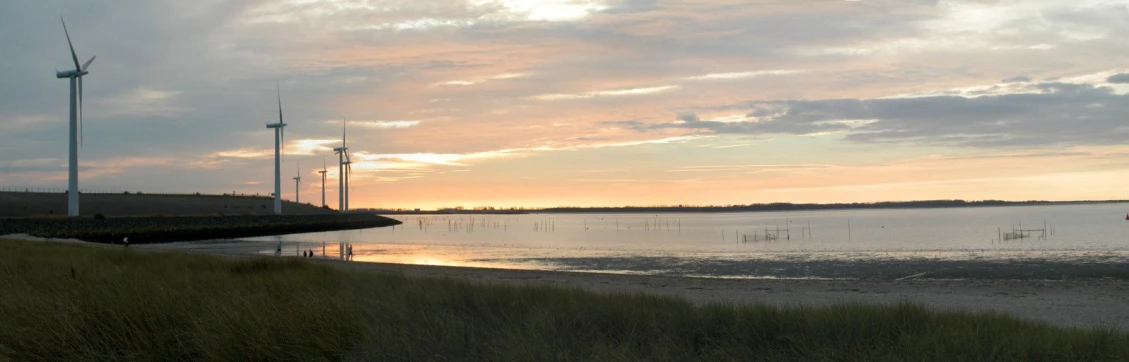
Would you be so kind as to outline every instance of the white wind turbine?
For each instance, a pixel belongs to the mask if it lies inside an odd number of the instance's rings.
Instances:
[[[280,166],[281,153],[280,148],[282,143],[284,143],[284,127],[288,125],[283,123],[283,119],[280,94],[280,89],[276,83],[276,90],[278,94],[279,114],[279,119],[278,123],[267,124],[266,128],[275,130],[275,147],[274,151],[275,155],[274,162],[274,214],[282,214]]]
[[[321,186],[322,190],[321,196],[322,200],[322,205],[323,209],[326,205],[325,196],[325,183],[327,172],[325,160],[323,155],[323,169],[317,172],[321,174],[322,184]]]
[[[79,216],[78,164],[78,148],[81,144],[82,124],[82,102],[83,96],[82,77],[88,73],[87,69],[97,56],[91,58],[80,66],[77,56],[65,25],[65,21],[60,17],[68,43],[74,64],[76,68],[72,70],[62,71],[55,70],[58,79],[68,78],[70,82],[70,95],[69,152],[68,207],[68,216]]]
[[[300,174],[301,176],[300,169],[300,165],[296,165],[297,169],[297,176],[293,178],[295,181],[295,203],[300,203],[300,183],[301,179]]]
[[[348,202],[349,198],[348,193],[348,183],[349,175],[351,172],[351,162],[348,153],[348,148],[346,144],[346,120],[343,119],[343,128],[342,145],[333,149],[335,154],[339,155],[339,211],[344,212],[349,210]]]

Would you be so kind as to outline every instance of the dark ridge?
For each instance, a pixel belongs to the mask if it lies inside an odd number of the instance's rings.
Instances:
[[[33,218],[0,218],[0,235],[13,234],[25,234],[47,238],[74,239],[99,243],[121,243],[125,237],[129,237],[129,244],[137,244],[250,237],[313,232],[372,228],[398,225],[400,221],[368,213],[348,213],[344,214],[304,215],[263,215],[166,217],[162,216],[106,218],[68,217]]]
[[[273,198],[261,196],[216,195],[200,194],[165,194],[119,193],[111,194],[79,193],[81,216],[93,216],[100,214],[111,217],[170,215],[174,216],[205,215],[273,215]],[[66,193],[20,192],[0,192],[0,217],[25,217],[51,215],[66,215],[67,211]],[[306,203],[296,203],[283,200],[283,209],[286,214],[333,214],[338,211]]]

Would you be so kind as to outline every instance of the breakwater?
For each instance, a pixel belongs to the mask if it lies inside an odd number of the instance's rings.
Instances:
[[[341,230],[359,229],[397,225],[401,221],[372,214],[351,213],[346,214],[298,215],[194,216],[172,217],[163,216],[104,218],[0,218],[0,235],[15,234],[27,234],[38,237],[51,238],[67,238],[99,243],[121,243],[126,236],[131,244],[138,244],[183,241],[221,239]]]

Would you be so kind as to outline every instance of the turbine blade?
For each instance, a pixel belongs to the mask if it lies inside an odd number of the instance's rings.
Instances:
[[[86,71],[91,63],[95,60],[96,56],[93,56],[93,57],[82,65],[82,71]]]
[[[277,82],[276,83],[276,88],[278,100],[279,112],[279,123],[283,123],[283,114],[282,109],[280,92],[280,88]]]
[[[72,56],[73,61],[76,67],[76,71],[81,71],[80,65],[68,32],[66,27],[65,22],[61,16],[60,17],[61,22],[64,28],[65,33]]]
[[[77,79],[78,94],[77,101],[77,113],[78,123],[80,135],[80,147],[84,146],[83,145],[83,134],[84,136],[83,127],[83,77],[79,76]]]

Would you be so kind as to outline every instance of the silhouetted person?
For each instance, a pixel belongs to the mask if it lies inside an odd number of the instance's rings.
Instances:
[[[124,237],[123,239],[123,243],[124,247],[128,247],[129,245],[128,237]]]

